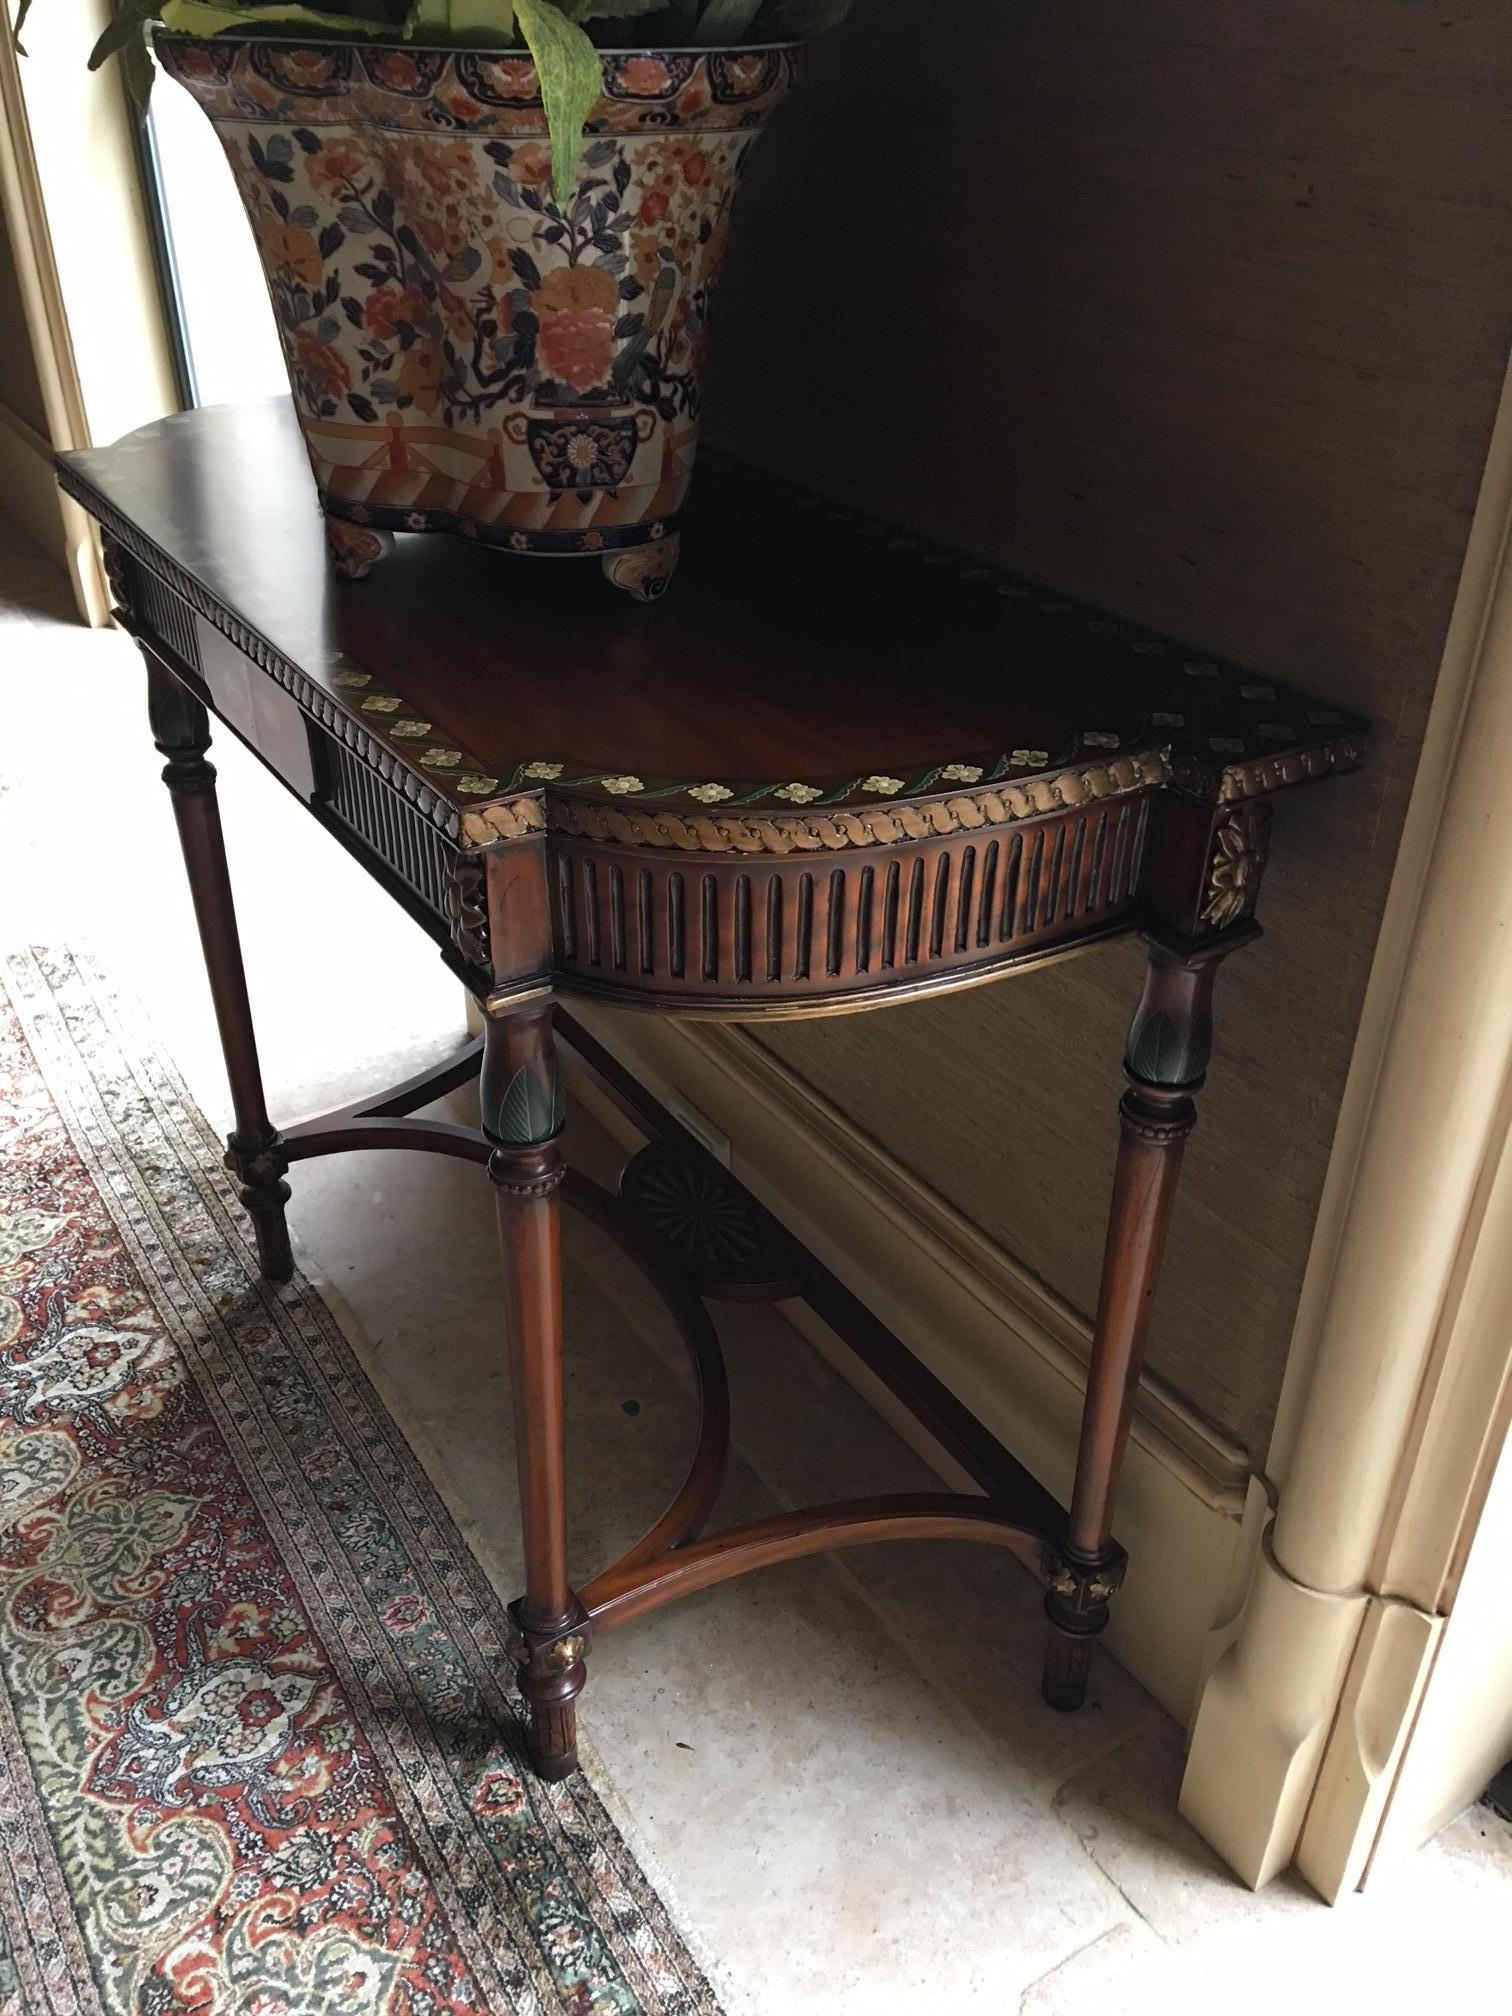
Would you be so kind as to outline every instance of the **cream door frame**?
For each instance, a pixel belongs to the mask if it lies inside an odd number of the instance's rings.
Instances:
[[[109,603],[93,532],[79,508],[55,492],[50,454],[109,440],[176,409],[178,398],[170,339],[163,317],[152,236],[132,138],[130,111],[114,64],[90,73],[87,55],[111,15],[110,0],[75,0],[71,6],[39,6],[27,19],[25,64],[18,62],[12,44],[9,0],[0,0],[0,196],[21,282],[26,328],[42,393],[48,440],[11,415],[0,429],[0,459],[12,508],[68,569],[82,616],[93,624],[106,621]]]
[[[1257,1886],[1293,1862],[1330,1902],[1361,1882],[1379,1843],[1405,1850],[1475,1795],[1512,1748],[1512,1597],[1502,1576],[1471,1575],[1512,1524],[1506,1435],[1512,1403],[1512,476],[1512,378],[1503,395],[1370,982],[1303,1291],[1265,1477],[1253,1484],[1245,1527],[1253,1568],[1239,1613],[1215,1634],[1182,1793],[1182,1810],[1246,1881]],[[1482,1647],[1500,1670],[1479,1677],[1501,1708],[1447,1727],[1434,1693],[1461,1684],[1467,1660],[1439,1663],[1446,1636]],[[1418,1731],[1437,1727],[1430,1783],[1411,1755]],[[1391,1823],[1394,1794],[1405,1779],[1412,1791]]]
[[[26,338],[34,361],[47,427],[46,439],[18,414],[0,406],[0,465],[11,510],[32,537],[66,568],[81,617],[94,626],[106,621],[109,599],[90,522],[80,507],[57,491],[52,472],[52,452],[90,445],[89,429],[8,16],[0,24],[0,202],[20,281]]]

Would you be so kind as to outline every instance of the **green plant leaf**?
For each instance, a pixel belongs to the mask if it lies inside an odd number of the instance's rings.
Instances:
[[[538,71],[551,142],[554,193],[559,207],[566,208],[575,190],[583,129],[602,92],[600,56],[582,27],[569,19],[551,0],[515,0],[515,14]]]
[[[764,0],[708,0],[690,41],[692,46],[724,46],[737,44],[747,39]]]
[[[703,0],[671,0],[666,10],[667,18],[661,30],[666,46],[674,48],[690,45],[695,34]]]
[[[122,0],[122,4],[99,36],[89,56],[87,66],[90,71],[98,70],[110,57],[126,50],[134,40],[141,44],[146,22],[157,15],[158,7],[154,0]]]
[[[447,46],[462,44],[486,47],[511,45],[517,37],[513,0],[417,0],[406,19],[404,39]]]
[[[160,17],[164,27],[171,32],[209,36],[247,27],[251,9],[210,5],[207,0],[165,0]]]
[[[145,120],[156,73],[155,67],[148,49],[145,34],[140,34],[123,45],[119,58],[122,76],[128,97],[139,119]]]
[[[807,39],[839,24],[850,13],[853,0],[768,0],[757,23],[760,38],[769,37],[774,40]]]
[[[295,0],[269,0],[269,4],[221,5],[212,0],[163,0],[152,8],[169,31],[206,36],[232,32],[247,32],[270,26],[292,26],[347,35],[384,36],[393,34],[392,24],[381,18],[339,13],[300,4]]]

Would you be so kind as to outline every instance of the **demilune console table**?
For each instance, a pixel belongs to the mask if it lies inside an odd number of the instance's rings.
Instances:
[[[664,603],[637,608],[578,568],[416,537],[366,583],[335,580],[292,410],[273,401],[180,415],[60,463],[62,485],[101,523],[119,620],[141,645],[228,1068],[236,1122],[227,1149],[270,1281],[290,1275],[286,1172],[303,1158],[358,1148],[423,1149],[486,1163],[495,1191],[505,1264],[501,1298],[513,1389],[526,1573],[513,1646],[538,1772],[560,1778],[576,1765],[575,1703],[599,1638],[679,1595],[800,1555],[894,1538],[984,1541],[1011,1549],[1047,1589],[1046,1699],[1077,1707],[1125,1560],[1112,1535],[1115,1495],[1176,1180],[1210,1050],[1212,983],[1220,960],[1249,941],[1276,793],[1359,766],[1365,726],[1337,710],[715,459],[701,469],[680,579]],[[632,1105],[637,1092],[557,1006],[580,996],[667,1015],[746,1020],[867,1010],[1015,975],[1137,931],[1149,956],[1128,1039],[1119,1144],[1078,1464],[1067,1514],[725,1172],[674,1127],[629,1162],[617,1199],[563,1166],[559,1033]],[[484,1010],[486,1036],[427,1075],[341,1112],[279,1130],[265,1106],[210,763],[209,713],[240,737],[436,941]],[[860,1342],[986,1488],[830,1504],[701,1538],[723,1477],[730,1407],[706,1296],[797,1292]],[[559,1208],[564,1199],[599,1221],[659,1282],[691,1352],[703,1408],[692,1468],[655,1528],[621,1560],[579,1583],[566,1556]],[[482,1131],[420,1116],[418,1109],[480,1072]],[[332,918],[332,946],[359,984],[364,1014],[382,1014],[384,976]]]

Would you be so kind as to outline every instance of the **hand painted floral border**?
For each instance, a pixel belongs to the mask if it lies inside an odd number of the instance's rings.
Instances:
[[[1363,760],[1364,720],[1271,680],[1265,680],[984,565],[715,454],[706,459],[756,490],[766,491],[795,511],[818,512],[864,539],[885,539],[890,549],[928,567],[946,566],[1052,626],[1071,625],[1142,663],[1171,659],[1170,673],[1193,692],[1194,704],[1153,709],[1122,730],[1109,726],[1084,729],[1055,749],[1021,747],[970,754],[918,769],[824,778],[671,777],[583,766],[564,756],[522,758],[507,774],[495,776],[457,751],[438,751],[428,772],[470,802],[550,784],[555,790],[650,801],[687,800],[698,808],[736,811],[764,805],[799,810],[909,800],[952,785],[975,786],[1022,779],[1117,754],[1135,756],[1167,750],[1195,787],[1229,798],[1255,795],[1260,786],[1241,785],[1246,763],[1278,767],[1277,783],[1316,772],[1309,752],[1326,757],[1323,769],[1349,769]],[[1243,734],[1211,732],[1213,709],[1201,703],[1207,692],[1221,693]]]
[[[583,767],[561,757],[523,759],[498,776],[440,735],[434,723],[347,658],[333,660],[326,677],[368,729],[379,734],[450,797],[469,805],[550,785],[557,791],[661,802],[684,798],[702,809],[737,811],[765,805],[774,809],[821,810],[852,804],[884,804],[926,797],[946,786],[987,787],[1009,780],[1017,782],[1116,754],[1133,757],[1157,754],[1171,743],[1169,734],[1121,734],[1112,730],[1088,730],[1074,736],[1058,750],[1023,747],[891,773],[879,771],[835,779],[780,778],[760,781],[640,775],[626,770]],[[1206,745],[1213,755],[1280,754],[1298,745],[1292,727],[1275,724],[1258,749],[1235,737],[1208,736]],[[1157,711],[1146,717],[1150,730],[1167,731],[1185,726],[1183,715]],[[1331,709],[1308,708],[1307,719],[1315,725],[1346,725],[1348,718]],[[1205,662],[1190,662],[1183,668],[1190,677],[1208,677],[1220,669]],[[1248,686],[1250,697],[1275,698],[1275,687]]]
[[[1021,747],[994,757],[938,764],[905,776],[877,773],[824,783],[781,779],[758,783],[660,777],[649,780],[625,771],[577,768],[564,759],[525,759],[503,776],[488,775],[473,757],[451,743],[424,714],[342,654],[328,661],[327,681],[370,731],[378,734],[450,796],[470,801],[512,794],[549,784],[564,791],[606,791],[611,797],[664,798],[686,797],[699,805],[741,809],[767,801],[798,808],[832,806],[859,799],[877,801],[922,795],[942,785],[990,783],[1051,768],[1051,751]],[[1100,742],[1082,737],[1089,749],[1120,749],[1121,739],[1111,735]]]

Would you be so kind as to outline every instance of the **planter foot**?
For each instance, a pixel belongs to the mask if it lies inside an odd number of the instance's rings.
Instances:
[[[328,547],[335,571],[341,578],[355,581],[365,579],[371,570],[394,551],[394,534],[327,515],[325,522]]]
[[[639,601],[649,603],[660,599],[666,592],[678,562],[681,536],[673,532],[658,541],[605,555],[602,564],[607,580]]]

